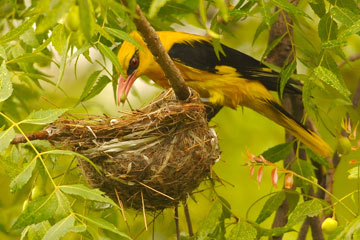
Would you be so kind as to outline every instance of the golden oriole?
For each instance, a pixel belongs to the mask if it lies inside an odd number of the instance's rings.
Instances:
[[[202,36],[179,32],[159,31],[158,34],[165,49],[181,73],[188,86],[197,91],[201,97],[206,99],[215,105],[227,106],[236,109],[238,105],[249,107],[272,120],[285,128],[313,151],[325,157],[331,156],[332,150],[320,137],[293,118],[279,103],[269,90],[277,91],[279,78],[278,74],[255,59],[234,49],[221,44],[224,54],[220,53],[217,57],[210,38]],[[134,32],[130,34],[143,49],[138,49],[132,44],[125,41],[119,50],[118,58],[125,76],[120,76],[117,92],[118,103],[126,98],[135,80],[142,75],[149,77],[162,87],[169,88],[170,86],[161,68],[154,59],[142,38],[138,33]],[[297,95],[302,92],[290,82],[286,86],[284,92]]]

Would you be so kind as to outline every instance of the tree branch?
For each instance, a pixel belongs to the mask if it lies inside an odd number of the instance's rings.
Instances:
[[[180,71],[176,67],[172,60],[167,53],[164,48],[160,40],[158,35],[154,29],[147,20],[143,14],[139,6],[137,4],[136,8],[136,12],[139,18],[134,18],[134,22],[138,31],[139,31],[147,45],[150,51],[153,55],[155,59],[161,67],[164,72],[167,79],[169,80],[170,84],[179,100],[186,100],[190,95],[190,91],[181,75]]]

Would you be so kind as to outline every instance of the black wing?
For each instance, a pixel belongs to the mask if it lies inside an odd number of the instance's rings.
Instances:
[[[279,75],[257,60],[245,54],[224,45],[221,45],[225,55],[220,52],[220,59],[216,56],[215,51],[211,42],[205,41],[195,41],[191,42],[177,43],[173,45],[168,53],[171,58],[180,62],[188,66],[214,73],[217,73],[216,66],[223,65],[234,67],[241,76],[247,79],[260,81],[268,90],[277,91],[279,86]],[[301,94],[301,90],[292,85],[298,85],[299,84],[290,78],[283,92]]]

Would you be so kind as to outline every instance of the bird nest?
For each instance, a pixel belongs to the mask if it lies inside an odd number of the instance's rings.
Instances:
[[[69,147],[74,151],[80,153],[90,159],[97,167],[101,174],[87,161],[79,159],[79,165],[87,182],[93,187],[99,188],[116,201],[120,200],[123,205],[137,209],[144,207],[148,210],[159,210],[177,205],[180,201],[184,201],[203,180],[209,173],[213,164],[219,159],[220,153],[217,142],[217,138],[213,129],[208,126],[204,106],[195,94],[186,102],[178,102],[170,89],[144,108],[139,110],[133,111],[115,119],[105,116],[96,116],[83,119],[74,119],[60,118],[47,128],[51,142],[61,148]]]

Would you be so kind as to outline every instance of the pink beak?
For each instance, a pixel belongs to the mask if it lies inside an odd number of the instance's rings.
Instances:
[[[125,79],[121,74],[118,82],[117,93],[117,104],[120,105],[120,101],[122,103],[124,103],[128,95],[132,85],[133,85],[136,79],[135,74],[136,76],[136,69],[130,76],[129,75],[125,81]]]

